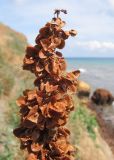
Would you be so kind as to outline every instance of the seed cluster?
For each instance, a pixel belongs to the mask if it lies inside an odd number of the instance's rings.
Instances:
[[[60,49],[64,48],[65,44],[65,40],[70,36],[75,36],[77,31],[72,30],[68,31],[64,31],[62,28],[66,23],[57,17],[52,19],[52,21],[47,23],[44,27],[40,29],[39,33],[35,40],[36,44],[35,46],[28,46],[26,50],[26,54],[24,58],[23,65],[23,69],[30,71],[36,75],[36,79],[34,82],[35,88],[32,90],[28,90],[28,89],[23,92],[23,96],[20,96],[17,101],[17,104],[20,108],[21,121],[19,127],[14,130],[14,135],[20,139],[21,145],[21,149],[27,149],[28,153],[28,160],[70,160],[74,159],[73,156],[74,150],[73,146],[69,144],[68,138],[70,133],[69,130],[62,126],[66,124],[69,114],[74,108],[73,102],[71,94],[76,92],[77,86],[77,79],[80,73],[78,70],[71,72],[66,72],[66,63],[60,52],[56,50],[56,48]]]

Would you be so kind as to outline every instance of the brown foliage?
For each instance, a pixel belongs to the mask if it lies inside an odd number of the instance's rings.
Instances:
[[[74,109],[72,98],[70,94],[76,92],[77,86],[77,79],[79,75],[79,71],[75,71],[67,73],[66,70],[66,63],[60,52],[56,51],[56,48],[60,49],[64,48],[65,44],[65,40],[70,36],[75,36],[77,31],[72,30],[68,31],[64,31],[62,28],[66,23],[59,18],[53,18],[52,21],[47,23],[44,27],[40,29],[38,36],[36,38],[36,44],[34,47],[30,46],[27,47],[26,52],[23,63],[23,69],[30,71],[36,75],[36,79],[34,83],[36,87],[32,90],[26,90],[23,92],[23,96],[20,96],[17,101],[17,105],[20,107],[20,111],[21,119],[20,126],[14,130],[14,135],[20,139],[21,145],[21,149],[27,149],[28,153],[28,160],[73,160],[74,147],[70,145],[68,141],[68,137],[70,133],[68,129],[62,127],[66,124],[70,111]]]

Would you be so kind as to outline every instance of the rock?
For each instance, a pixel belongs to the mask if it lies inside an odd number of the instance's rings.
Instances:
[[[85,97],[89,97],[91,90],[91,89],[90,85],[83,81],[79,81],[78,84],[77,94],[79,98]]]
[[[100,105],[104,105],[109,104],[107,105],[112,105],[113,101],[114,101],[114,97],[112,95],[108,90],[100,88],[101,89],[97,89],[93,94],[91,98],[91,99],[95,104]]]

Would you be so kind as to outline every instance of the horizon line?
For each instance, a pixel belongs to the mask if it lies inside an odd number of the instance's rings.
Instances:
[[[65,57],[64,55],[64,58],[104,58],[104,59],[109,58],[112,59],[110,58],[114,58],[114,57]]]

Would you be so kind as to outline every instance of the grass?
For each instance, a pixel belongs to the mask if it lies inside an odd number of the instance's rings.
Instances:
[[[19,114],[19,109],[16,104],[15,101],[16,100],[9,102],[10,111],[9,111],[11,115],[11,116],[8,117],[8,123],[12,128],[16,128],[19,124],[19,117],[20,119]]]
[[[2,41],[0,41],[0,103],[2,103],[0,110],[0,118],[1,122],[0,133],[1,138],[0,143],[0,160],[24,160],[24,157],[22,151],[20,151],[20,144],[13,134],[13,129],[18,126],[20,116],[19,118],[18,114],[19,108],[17,107],[15,102],[17,98],[22,92],[25,88],[31,86],[33,79],[29,75],[27,72],[23,73],[21,69],[21,63],[18,69],[15,63],[12,62],[15,62],[15,58],[20,60],[21,57],[21,60],[25,51],[25,47],[27,44],[26,38],[21,34],[18,33],[14,31],[8,27],[1,24],[0,23],[1,33],[1,37]]]
[[[4,149],[2,153],[1,155],[0,153],[0,160],[24,160],[24,154],[20,149],[20,144],[16,137],[13,134],[13,129],[17,127],[18,127],[20,120],[19,112],[19,108],[16,104],[16,99],[21,95],[23,90],[26,88],[32,88],[33,86],[32,87],[33,78],[28,76],[23,77],[21,76],[17,78],[18,80],[17,84],[14,84],[15,88],[16,88],[13,95],[10,95],[11,98],[9,98],[8,103],[7,112],[5,116],[4,127],[3,125],[4,129],[1,131],[6,135],[1,137],[2,141],[1,145],[2,145]],[[20,76],[18,74],[14,74],[16,77],[17,75]],[[29,77],[29,82],[28,80]]]
[[[95,130],[96,127],[98,127],[97,121],[95,116],[92,113],[87,107],[85,104],[83,104],[81,100],[80,100],[75,96],[73,97],[74,101],[75,111],[73,111],[70,115],[70,116],[67,126],[71,132],[71,137],[70,135],[71,139],[70,140],[73,145],[76,146],[77,150],[75,157],[76,160],[80,160],[82,159],[82,155],[80,151],[81,151],[80,147],[80,143],[82,140],[83,134],[87,134],[87,137],[88,135],[95,144],[96,142],[96,135],[97,137]]]
[[[16,105],[15,101],[16,99],[14,98],[9,101],[9,108],[5,116],[4,128],[2,130],[2,135],[1,140],[2,138],[1,144],[3,147],[3,151],[0,155],[0,160],[16,160],[16,159],[20,160],[24,160],[24,156],[21,155],[24,155],[20,149],[20,144],[16,137],[13,134],[13,129],[17,127],[19,123],[19,118],[20,118],[18,113],[19,109]]]
[[[96,135],[94,130],[96,126],[97,127],[98,126],[97,121],[95,116],[91,114],[91,113],[85,106],[81,106],[79,104],[75,112],[74,111],[71,115],[70,121],[72,121],[69,123],[78,123],[80,122],[87,131],[90,137],[94,140],[96,139]]]
[[[27,44],[26,41],[25,42],[24,40],[22,44],[22,39],[23,37],[20,36],[15,34],[14,32],[10,32],[9,35],[11,38],[12,36],[12,39],[8,41],[7,42],[8,47],[12,48],[13,53],[17,54],[18,55],[22,55],[24,52],[26,44]]]
[[[6,67],[5,65],[1,67],[1,64],[0,67],[1,68],[0,71],[0,95],[9,95],[13,87],[15,82],[14,77],[14,76],[11,71],[10,67]]]
[[[15,54],[17,55],[21,55],[22,56],[25,50],[25,48],[27,45],[27,41],[26,37],[22,34],[15,31],[9,27],[1,23],[0,24],[1,37],[2,41],[0,41],[0,47],[5,53],[5,55],[7,51],[13,53],[12,56]],[[8,52],[7,54],[9,54]],[[6,56],[5,58],[7,58]],[[4,54],[3,55],[4,57]]]
[[[0,47],[0,96],[3,95],[4,95],[8,96],[10,93],[15,83],[15,79],[14,75],[12,71],[12,66],[5,62],[3,56],[4,53]]]
[[[15,82],[14,83],[14,79],[11,75],[7,74],[9,75],[2,75],[2,79],[0,79],[0,95],[9,95],[10,92],[13,87]]]
[[[1,124],[1,128],[0,133],[1,137],[0,146],[2,146],[3,150],[2,153],[0,150],[0,160],[13,160],[17,159],[20,160],[24,160],[24,156],[22,156],[23,154],[21,150],[20,152],[20,144],[16,137],[14,137],[13,133],[13,129],[17,127],[19,123],[19,108],[16,104],[16,100],[18,96],[22,94],[22,92],[25,88],[26,87],[31,86],[32,77],[31,79],[30,77],[30,82],[27,82],[27,78],[30,76],[26,76],[24,77],[19,75],[21,74],[15,72],[17,71],[13,70],[14,69],[10,70],[12,68],[7,68],[10,69],[5,72],[5,70],[1,70],[5,73],[2,77],[3,83],[3,90],[6,90],[6,86],[8,88],[10,83],[10,86],[12,82],[12,81],[10,82],[10,79],[15,77],[13,76],[14,74],[17,80],[18,80],[17,82],[15,81],[13,82],[12,87],[9,88],[9,93],[8,97],[10,98],[6,98],[6,102],[9,104],[3,107],[7,108],[7,112],[5,113],[4,118],[3,124]],[[8,78],[8,83],[9,84],[5,83],[5,79]],[[9,71],[12,71],[12,76],[11,73],[8,77],[8,74],[6,74],[11,72]],[[12,89],[14,90],[12,95]],[[4,94],[3,92],[2,90],[2,94]],[[15,90],[13,89],[14,87],[15,89]],[[5,97],[4,100],[5,102]],[[1,73],[0,75],[2,75]],[[22,154],[19,154],[20,153]]]

